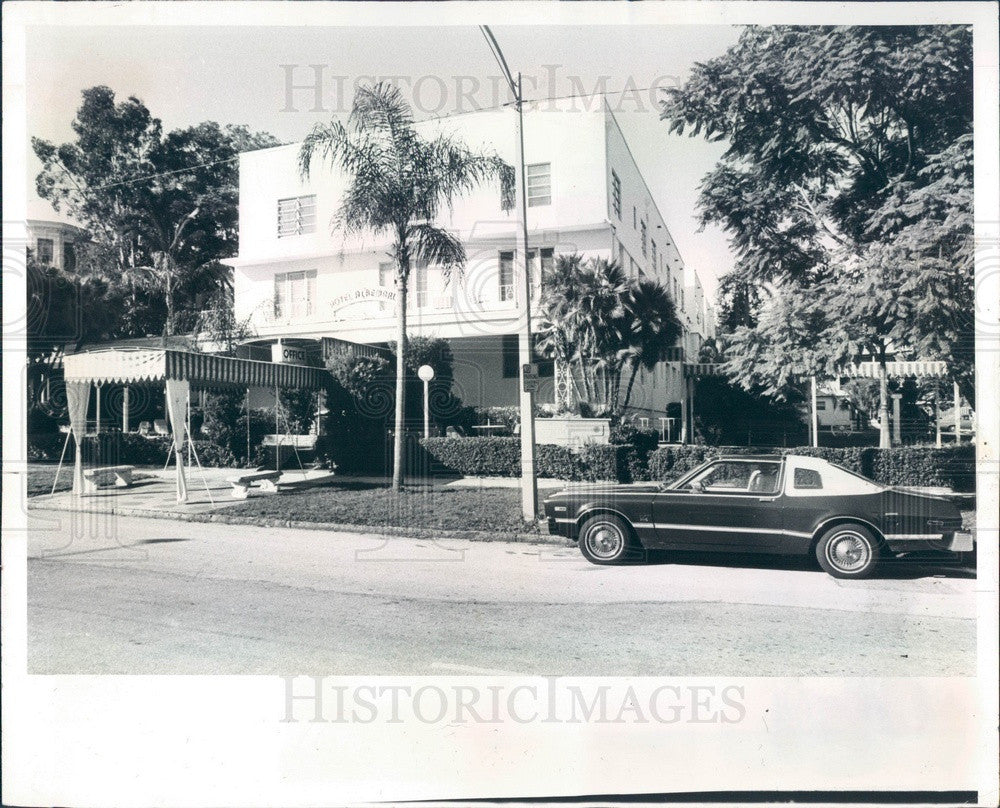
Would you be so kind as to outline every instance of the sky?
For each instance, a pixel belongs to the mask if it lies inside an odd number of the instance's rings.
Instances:
[[[302,27],[65,27],[31,27],[27,42],[27,120],[29,134],[59,143],[74,139],[70,125],[84,89],[103,83],[120,97],[137,96],[168,130],[211,120],[268,131],[284,142],[299,141],[316,122],[339,115],[348,108],[355,82],[393,76],[404,89],[418,119],[496,105],[506,100],[501,89],[500,71],[480,31],[474,26],[412,28]],[[730,26],[541,26],[492,28],[512,71],[522,71],[526,97],[541,98],[606,90],[615,114],[686,264],[696,270],[713,301],[719,277],[733,265],[725,234],[712,226],[699,233],[696,206],[700,178],[713,167],[726,147],[695,138],[670,135],[655,106],[656,91],[615,93],[621,89],[675,86],[685,80],[694,64],[721,54],[737,39],[740,29]],[[30,179],[29,218],[58,218],[47,203],[34,195],[34,177],[41,166],[32,154],[27,166]],[[294,90],[289,105],[288,77],[296,84],[314,83],[317,67],[321,64],[322,100],[317,112],[313,90]]]

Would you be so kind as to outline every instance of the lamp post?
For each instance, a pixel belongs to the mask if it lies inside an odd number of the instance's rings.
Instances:
[[[519,376],[521,384],[519,393],[521,442],[521,484],[522,516],[525,522],[533,522],[537,517],[537,485],[535,461],[535,433],[533,388],[526,372],[532,366],[533,348],[531,329],[531,289],[528,258],[528,246],[526,168],[524,140],[523,92],[521,74],[517,74],[516,82],[508,66],[497,41],[488,26],[480,25],[481,29],[502,72],[514,99],[517,115],[515,144],[516,148],[516,182],[518,219],[516,256],[519,267],[520,283],[515,283],[517,306],[523,317],[519,329],[519,359],[522,370]]]
[[[417,372],[419,377],[423,383],[423,400],[424,422],[424,439],[430,438],[429,431],[429,384],[435,375],[433,367],[425,364],[420,367]]]

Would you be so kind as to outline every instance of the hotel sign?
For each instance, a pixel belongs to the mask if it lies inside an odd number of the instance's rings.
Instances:
[[[342,294],[329,301],[329,306],[334,309],[339,309],[357,303],[370,301],[387,302],[395,302],[397,293],[392,289],[383,287],[369,287],[367,288],[359,288]]]

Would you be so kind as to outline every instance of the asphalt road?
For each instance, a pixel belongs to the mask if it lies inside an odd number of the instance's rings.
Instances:
[[[939,676],[975,674],[974,570],[925,563],[896,564],[877,580],[844,582],[831,579],[807,560],[663,556],[644,566],[598,567],[587,563],[574,548],[449,540],[435,541],[304,530],[258,528],[121,517],[80,522],[64,512],[31,511],[28,545],[28,668],[31,673],[153,674],[415,674],[508,673],[563,675]]]

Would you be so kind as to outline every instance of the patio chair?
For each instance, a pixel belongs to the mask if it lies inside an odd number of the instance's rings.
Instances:
[[[138,426],[138,430],[137,430],[140,435],[147,436],[153,433],[152,426],[151,422],[147,421],[141,421]]]
[[[169,435],[171,434],[165,419],[155,419],[153,422],[154,433],[158,435]]]

